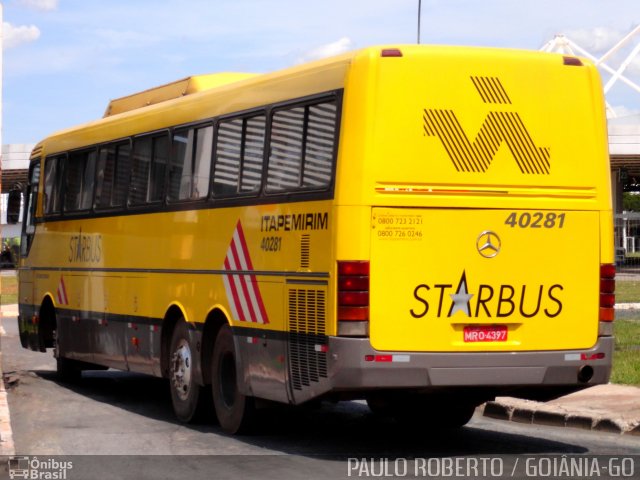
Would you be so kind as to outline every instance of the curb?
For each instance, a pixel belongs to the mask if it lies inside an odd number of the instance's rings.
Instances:
[[[520,423],[542,425],[547,426],[566,427],[610,433],[640,436],[640,425],[625,425],[611,418],[605,418],[595,415],[570,413],[559,407],[549,407],[542,403],[520,400],[516,400],[516,404],[505,403],[498,401],[490,401],[485,404],[483,414],[486,417]],[[517,405],[521,402],[528,405]]]
[[[13,439],[7,393],[5,387],[2,366],[2,352],[0,351],[0,456],[15,456],[15,447]],[[0,330],[2,330],[2,335],[5,335],[2,325],[2,319],[5,315],[0,313]],[[0,350],[2,340],[0,335]]]

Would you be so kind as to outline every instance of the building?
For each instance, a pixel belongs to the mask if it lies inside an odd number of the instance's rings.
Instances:
[[[7,224],[7,208],[8,194],[12,189],[19,188],[26,185],[28,175],[29,157],[34,144],[12,144],[2,146],[1,185],[0,210],[0,222],[2,226],[1,234],[3,239],[19,238],[20,234],[20,224],[11,225]]]

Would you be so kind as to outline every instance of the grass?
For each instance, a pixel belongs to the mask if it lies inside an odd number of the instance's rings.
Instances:
[[[3,305],[13,304],[17,303],[18,295],[18,285],[16,276],[2,276],[0,279],[0,304]]]
[[[619,278],[616,282],[616,302],[621,303],[640,303],[640,281],[632,280],[619,280]]]
[[[640,386],[640,314],[636,314],[636,319],[619,319],[614,322],[615,344],[613,362],[613,369],[611,379],[611,383],[617,383]]]

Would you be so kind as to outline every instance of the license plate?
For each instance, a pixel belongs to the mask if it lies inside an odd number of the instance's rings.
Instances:
[[[507,334],[508,330],[506,325],[481,325],[479,326],[476,325],[472,326],[468,326],[464,327],[464,343],[477,342],[503,342],[507,340]]]

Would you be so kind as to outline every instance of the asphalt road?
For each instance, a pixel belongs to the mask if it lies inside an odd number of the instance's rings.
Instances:
[[[502,477],[525,478],[530,474],[543,472],[524,469],[524,456],[601,455],[636,455],[633,475],[625,478],[640,478],[640,438],[565,428],[526,425],[489,419],[476,415],[466,428],[450,432],[407,432],[390,420],[374,417],[363,403],[351,402],[269,411],[259,432],[252,436],[230,437],[213,424],[184,425],[174,419],[166,380],[115,371],[85,372],[79,384],[64,384],[56,381],[53,355],[27,351],[20,347],[15,319],[4,319],[3,324],[6,333],[1,343],[5,381],[8,391],[16,454],[43,457],[54,455],[125,455],[129,457],[73,457],[77,469],[66,476],[70,479],[117,478],[284,478],[327,479],[381,473],[411,477],[419,461],[424,468],[426,459],[495,458],[504,463]],[[417,470],[418,476],[447,475],[446,464],[431,463],[428,470]],[[492,475],[476,475],[477,478],[488,478]],[[408,468],[407,475],[402,475],[404,466]],[[362,459],[374,459],[370,465]]]

